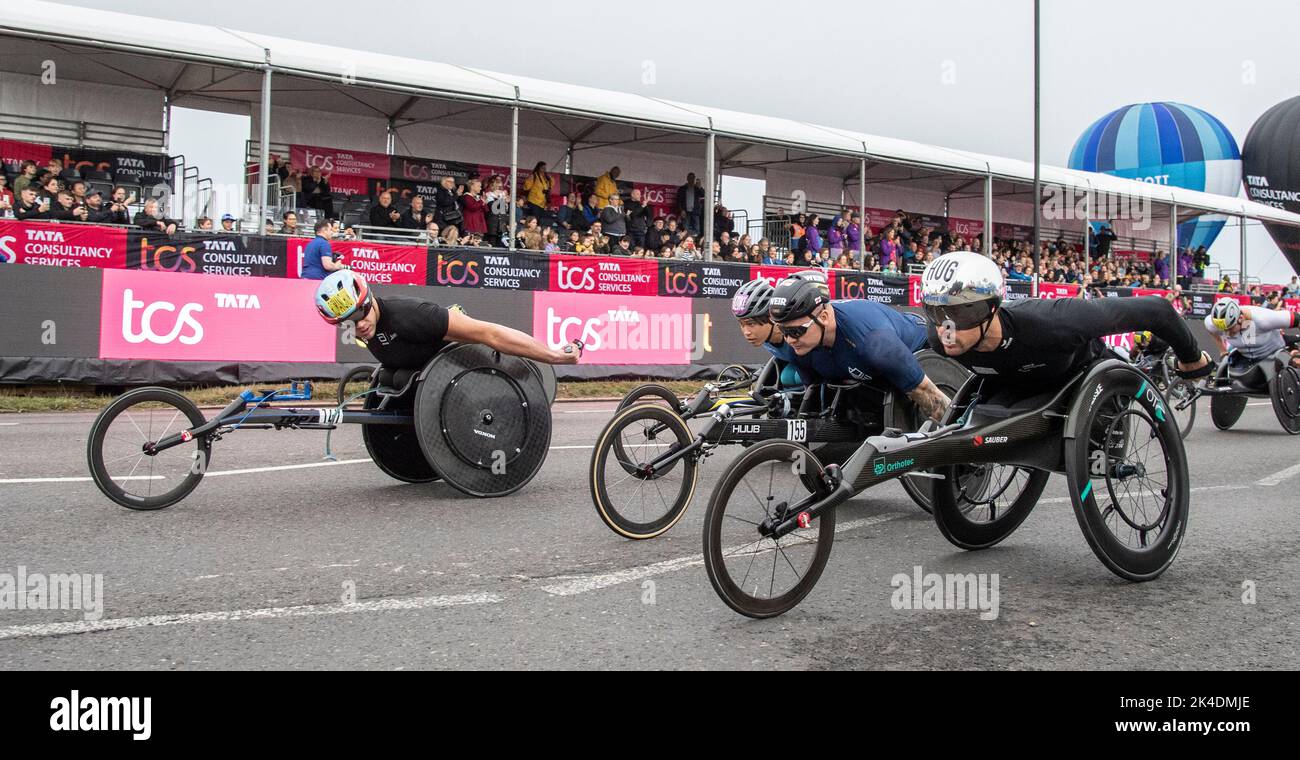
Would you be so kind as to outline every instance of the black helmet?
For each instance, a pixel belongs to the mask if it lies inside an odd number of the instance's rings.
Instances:
[[[743,284],[733,297],[732,306],[732,312],[737,319],[751,319],[768,320],[769,301],[774,289],[766,279],[759,278]]]
[[[823,274],[819,273],[799,272],[778,283],[771,297],[769,315],[774,322],[784,322],[808,316],[820,306],[830,302],[829,291]],[[813,273],[821,277],[813,277]]]

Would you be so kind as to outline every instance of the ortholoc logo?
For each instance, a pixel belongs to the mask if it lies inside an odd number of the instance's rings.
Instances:
[[[595,275],[591,267],[573,266],[566,267],[562,261],[557,263],[557,277],[560,290],[588,290],[595,287]]]
[[[438,284],[463,285],[475,285],[479,282],[478,267],[478,262],[457,260],[446,260],[439,254],[437,262],[436,276]]]
[[[161,345],[169,344],[178,339],[183,345],[195,345],[203,339],[204,332],[202,325],[192,315],[203,311],[203,306],[196,303],[186,303],[180,310],[171,328],[161,335],[155,330],[153,320],[158,311],[163,311],[175,314],[178,310],[174,304],[166,301],[156,301],[146,307],[143,301],[135,300],[133,290],[128,288],[123,293],[122,337],[131,344],[139,344],[146,341]],[[135,310],[143,307],[140,319],[140,328],[138,332],[133,329]],[[181,335],[187,327],[190,331],[188,335]]]
[[[665,291],[670,294],[677,295],[694,295],[699,291],[696,273],[676,272],[666,271]],[[733,308],[736,307],[733,301]]]

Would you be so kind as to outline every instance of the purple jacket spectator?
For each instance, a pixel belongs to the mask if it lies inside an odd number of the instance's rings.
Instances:
[[[1169,276],[1169,261],[1167,256],[1162,256],[1155,261],[1154,267],[1154,271],[1157,277],[1163,280],[1167,280]]]
[[[809,225],[806,229],[805,234],[807,245],[807,250],[814,253],[820,253],[823,248],[819,230],[813,225]]]
[[[1192,259],[1190,255],[1184,253],[1178,256],[1177,269],[1177,276],[1181,278],[1188,277],[1192,274]]]
[[[890,263],[896,261],[899,254],[900,247],[897,241],[884,240],[880,242],[881,256],[881,263],[882,267],[886,266]]]
[[[838,227],[830,227],[827,237],[828,246],[831,251],[840,252],[844,247],[844,243],[845,237]]]
[[[846,248],[856,254],[860,246],[862,236],[861,227],[858,223],[850,222],[846,228],[845,238]]]

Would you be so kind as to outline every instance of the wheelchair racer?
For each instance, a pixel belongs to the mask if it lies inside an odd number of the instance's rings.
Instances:
[[[1208,375],[1212,369],[1209,356],[1202,352],[1184,320],[1165,299],[1157,296],[1094,300],[1030,298],[1004,305],[1006,289],[1002,271],[991,259],[970,251],[946,253],[929,264],[922,275],[922,299],[928,322],[928,340],[933,349],[951,357],[976,374],[995,379],[1005,390],[1041,392],[1059,387],[1110,351],[1101,340],[1102,336],[1148,330],[1175,350],[1178,375],[1189,379]]]
[[[776,359],[778,370],[777,387],[781,389],[792,389],[804,387],[804,382],[794,364],[796,356],[793,350],[785,343],[783,334],[769,315],[770,300],[775,287],[765,278],[757,278],[746,283],[737,291],[732,301],[732,310],[744,338],[752,347],[762,347]]]
[[[551,364],[576,364],[582,354],[581,341],[574,341],[560,350],[553,350],[526,333],[495,323],[474,319],[457,310],[450,310],[426,300],[403,296],[377,296],[361,276],[347,268],[329,274],[317,287],[312,300],[325,322],[335,325],[348,321],[354,323],[356,335],[386,370],[421,369],[441,350],[451,342],[482,344],[502,353]]]
[[[1215,303],[1204,321],[1205,327],[1218,345],[1223,356],[1228,356],[1231,365],[1244,371],[1284,350],[1289,351],[1292,366],[1300,366],[1300,351],[1296,350],[1297,339],[1285,336],[1282,331],[1300,326],[1300,319],[1294,312],[1272,310],[1257,306],[1242,306],[1234,299],[1222,298]]]
[[[938,421],[947,410],[949,399],[924,372],[913,353],[926,347],[926,332],[920,319],[876,302],[865,300],[831,301],[824,276],[816,272],[800,272],[778,283],[770,300],[770,317],[795,355],[794,362],[801,375],[810,381],[846,382],[882,378],[913,401],[925,417]]]

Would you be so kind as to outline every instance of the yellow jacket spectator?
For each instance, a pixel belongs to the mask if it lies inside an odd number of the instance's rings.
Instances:
[[[524,182],[524,189],[527,194],[526,199],[528,206],[525,210],[525,216],[536,216],[545,210],[549,204],[549,198],[552,184],[545,162],[538,162],[533,171]]]
[[[619,167],[615,166],[597,179],[593,193],[597,199],[597,208],[603,208],[609,204],[609,196],[617,194],[618,190],[616,181],[620,175],[620,171]]]

